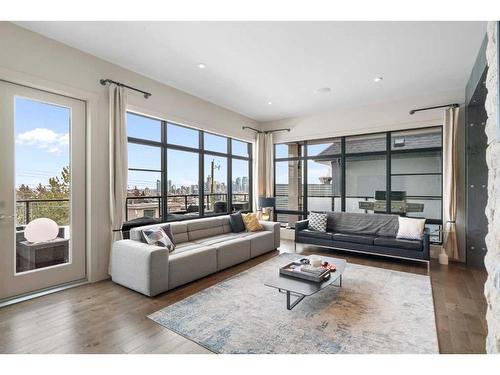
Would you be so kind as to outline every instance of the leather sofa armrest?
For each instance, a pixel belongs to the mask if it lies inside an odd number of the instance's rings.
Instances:
[[[429,228],[425,228],[424,233],[422,244],[423,244],[423,256],[425,260],[430,260],[430,230]]]
[[[303,220],[301,220],[296,222],[295,225],[295,241],[298,242],[298,235],[300,231],[308,228],[308,224],[309,220],[307,219]]]

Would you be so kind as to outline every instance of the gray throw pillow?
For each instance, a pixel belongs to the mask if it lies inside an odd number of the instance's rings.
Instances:
[[[311,212],[308,217],[308,229],[309,229],[321,232],[326,232],[327,222],[327,214],[326,214]]]
[[[241,212],[237,212],[233,214],[228,215],[230,216],[230,223],[231,231],[234,233],[239,233],[245,231],[245,226],[242,217]]]

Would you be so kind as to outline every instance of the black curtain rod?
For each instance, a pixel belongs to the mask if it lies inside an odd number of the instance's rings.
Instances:
[[[289,128],[275,129],[273,130],[261,131],[252,127],[248,126],[243,126],[242,129],[244,130],[249,129],[255,131],[255,132],[261,134],[259,133],[263,133],[265,134],[277,132],[281,131],[285,131],[289,132],[292,130]]]
[[[105,85],[109,83],[111,84],[112,83],[117,85],[123,87],[142,93],[147,100],[152,94],[144,91],[127,85],[110,79],[101,79],[100,81],[101,85],[105,86]]]
[[[461,105],[457,103],[450,103],[452,104],[440,105],[441,106],[428,107],[416,109],[409,111],[409,114],[412,115],[417,112],[422,111],[449,107],[453,108],[457,108]]]

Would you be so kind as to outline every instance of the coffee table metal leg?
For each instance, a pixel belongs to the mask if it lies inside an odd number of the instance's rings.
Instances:
[[[290,310],[291,310],[299,303],[305,298],[305,295],[293,294],[298,298],[293,302],[291,304],[291,293],[290,291],[286,291],[287,301],[287,309]]]

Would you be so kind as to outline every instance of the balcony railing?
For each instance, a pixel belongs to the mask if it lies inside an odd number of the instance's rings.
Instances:
[[[26,225],[31,221],[37,218],[45,217],[55,220],[60,226],[69,225],[70,219],[70,198],[60,198],[58,199],[24,199],[16,200],[16,225]],[[199,194],[176,194],[167,196],[167,205],[169,214],[180,215],[191,214],[197,214],[199,210],[198,200]],[[128,220],[129,210],[137,209],[146,210],[154,208],[157,217],[161,217],[162,207],[162,196],[146,196],[142,197],[126,197],[126,220]],[[228,194],[224,193],[209,193],[204,195],[204,208],[206,213],[223,212],[227,212],[227,202]],[[249,193],[233,193],[233,207],[240,209],[245,209],[249,208]],[[235,197],[240,197],[240,199],[235,199]],[[219,201],[221,205],[217,207]],[[172,206],[178,206],[176,209]]]
[[[31,221],[37,218],[46,217],[56,221],[58,225],[69,225],[70,217],[70,211],[69,198],[62,198],[58,199],[28,199],[16,200],[16,225],[26,225]]]
[[[168,215],[178,216],[185,215],[196,216],[199,212],[199,194],[170,194],[165,197],[159,196],[138,196],[140,197],[131,196],[126,198],[126,221],[130,220],[134,210],[140,211],[135,218],[147,216],[161,218],[162,214],[162,209],[163,199],[167,198],[167,209]],[[204,195],[204,209],[205,213],[220,213],[227,212],[228,193],[208,193]],[[250,206],[248,193],[232,193],[233,198],[232,202],[233,208],[242,209],[248,209]],[[237,201],[235,197],[241,197]]]

